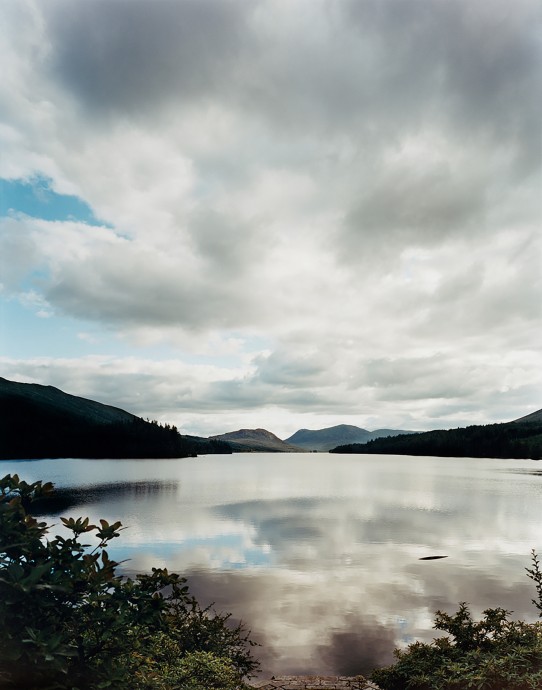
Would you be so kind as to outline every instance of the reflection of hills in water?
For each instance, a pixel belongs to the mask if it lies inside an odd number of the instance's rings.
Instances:
[[[121,482],[94,484],[84,487],[62,488],[55,489],[54,494],[50,497],[40,499],[35,501],[32,506],[32,512],[36,515],[42,516],[62,513],[76,507],[102,503],[105,501],[109,502],[115,499],[128,499],[143,500],[166,494],[176,494],[178,490],[178,481],[133,481],[131,482]]]
[[[504,472],[508,473],[521,475],[538,476],[542,476],[542,469],[536,469],[519,468],[507,470],[501,469],[497,471]]]

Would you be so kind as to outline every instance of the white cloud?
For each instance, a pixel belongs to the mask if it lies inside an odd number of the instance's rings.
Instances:
[[[308,420],[316,427],[339,421],[421,427],[444,421],[495,421],[521,415],[536,403],[538,337],[541,301],[539,220],[540,150],[537,81],[540,65],[535,2],[386,2],[237,2],[94,2],[83,6],[58,0],[47,3],[5,2],[1,57],[6,77],[0,89],[1,176],[13,179],[45,174],[58,194],[78,194],[104,223],[101,227],[31,218],[17,213],[0,222],[3,296],[16,297],[43,316],[68,316],[80,323],[77,333],[92,332],[96,357],[108,357],[99,334],[112,333],[146,365],[141,348],[173,347],[183,368],[172,385],[156,387],[140,370],[133,372],[151,415],[178,413],[176,399],[194,430],[225,431],[219,426],[277,426],[289,434]],[[34,375],[89,396],[106,389],[108,400],[137,412],[141,404],[117,370],[105,388],[94,385],[87,360],[71,366],[60,352]],[[215,361],[206,377],[191,372],[191,355]],[[69,385],[77,365],[83,370],[75,390]],[[221,364],[229,356],[232,375],[225,376]],[[19,362],[27,377],[34,364]],[[167,376],[162,362],[157,380]]]

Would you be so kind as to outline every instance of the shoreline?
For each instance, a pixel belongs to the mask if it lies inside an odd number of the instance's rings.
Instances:
[[[286,675],[282,676],[275,676],[265,679],[254,679],[247,683],[248,686],[257,690],[379,690],[378,686],[363,676],[348,676],[296,675]]]

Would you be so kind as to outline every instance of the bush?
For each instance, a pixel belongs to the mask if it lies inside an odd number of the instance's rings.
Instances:
[[[133,685],[134,690],[236,690],[242,686],[238,671],[230,659],[223,657],[219,657],[210,652],[192,652],[183,657],[178,657],[178,649],[169,637],[158,637],[155,645],[151,650],[152,658],[138,668],[134,676]]]
[[[485,610],[483,619],[477,622],[473,620],[466,604],[461,602],[458,612],[451,616],[437,610],[434,628],[447,632],[449,636],[435,639],[431,644],[416,642],[403,651],[395,650],[397,662],[392,666],[374,671],[371,678],[384,690],[466,690],[471,688],[481,690],[533,690],[542,688],[542,623],[529,623],[509,620],[510,612],[500,608]],[[542,613],[542,575],[536,555],[533,550],[533,568],[527,571],[528,576],[536,582],[538,598],[532,602]]]
[[[119,521],[111,525],[102,519],[99,526],[90,524],[88,519],[60,518],[72,537],[57,536],[49,541],[46,536],[51,526],[31,516],[32,504],[52,494],[53,485],[40,482],[28,484],[15,475],[8,475],[0,480],[0,680],[2,688],[22,690],[90,690],[105,688],[123,689],[147,688],[142,678],[151,673],[157,688],[181,687],[173,682],[200,660],[211,682],[240,683],[243,676],[252,673],[258,665],[251,655],[249,638],[241,626],[227,627],[228,615],[216,614],[201,608],[189,594],[185,579],[164,569],[152,569],[152,573],[124,579],[115,573],[118,563],[109,559],[106,546],[123,530]],[[99,539],[93,549],[79,540],[87,532]]]

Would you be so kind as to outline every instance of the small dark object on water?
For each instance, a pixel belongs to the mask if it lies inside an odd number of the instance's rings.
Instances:
[[[445,555],[433,555],[435,556],[432,556],[422,557],[418,559],[423,561],[430,560],[434,560],[441,559],[449,557]]]

